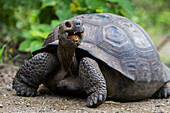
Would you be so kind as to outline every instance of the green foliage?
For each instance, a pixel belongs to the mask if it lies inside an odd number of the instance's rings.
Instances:
[[[8,44],[9,44],[10,41],[7,42],[7,43],[2,46],[2,48],[0,48],[0,64],[4,63],[8,56],[10,59],[11,60],[6,62],[9,64],[12,64],[13,61],[19,57],[21,56],[19,55],[17,55],[13,57],[12,56],[11,54],[7,52],[7,48],[6,50]],[[4,54],[4,55],[3,56],[3,54]]]
[[[128,15],[133,16],[133,12],[134,8],[131,2],[127,0],[119,0],[118,2],[121,8],[122,6],[122,9],[120,10],[123,15],[128,16]]]
[[[132,18],[133,22],[134,21],[143,27],[148,33],[151,37],[155,45],[158,45],[162,39],[165,35],[170,35],[170,2],[167,0],[156,0],[158,1],[152,0],[132,0],[136,7],[136,13]],[[167,43],[167,45],[160,51],[160,55],[163,62],[169,62],[170,64],[170,59],[168,51],[169,51],[168,49],[169,43]]]
[[[33,51],[40,48],[44,40],[48,35],[53,28],[61,22],[65,20],[78,15],[88,13],[86,14],[95,13],[113,13],[130,17],[134,14],[134,7],[131,1],[129,0],[35,0],[1,0],[0,3],[0,13],[2,18],[0,21],[0,28],[2,28],[0,34],[0,40],[4,42],[4,36],[9,36],[11,40],[11,42],[17,42],[21,40],[23,40],[20,44],[18,50],[23,51]]]
[[[9,55],[8,55],[11,60],[7,63],[10,64],[12,64],[13,61],[20,57],[20,55],[19,54],[13,57],[12,56],[10,53]]]
[[[26,103],[31,99],[32,95],[29,97],[24,101],[23,101],[21,105],[25,104]]]
[[[152,0],[0,0],[0,58],[0,62],[2,62],[2,58],[10,57],[6,49],[9,49],[10,43],[14,43],[15,44],[19,43],[18,50],[23,51],[31,52],[41,47],[44,40],[53,28],[60,23],[65,20],[70,18],[81,14],[100,13],[112,13],[124,16],[128,18],[142,26],[151,36],[156,46],[160,40],[161,34],[170,34],[170,13],[169,9],[170,3],[168,0],[156,0],[158,1]],[[9,42],[8,46],[4,46]],[[2,57],[2,52],[5,54]],[[14,57],[17,58],[18,56]]]
[[[1,47],[3,48],[0,48],[0,64],[3,63],[3,52],[6,46],[6,44]]]
[[[170,8],[169,10],[170,2],[167,0],[157,0],[159,1],[151,0],[142,0],[144,1],[136,0],[132,0],[135,5],[136,3],[136,15],[133,16],[132,19],[134,21],[143,27],[144,27],[144,29],[148,31],[149,34],[153,37],[157,37],[157,36],[161,37],[162,34],[170,34]],[[154,39],[156,44],[160,41],[156,40],[158,39]]]
[[[44,40],[48,35],[49,33],[52,29],[49,25],[45,24],[40,24],[36,26],[34,25],[32,25],[30,30],[24,30],[22,36],[22,38],[23,36],[26,40],[21,43],[20,44],[18,49],[21,51],[30,51],[31,49],[31,52],[35,51],[35,50],[40,48],[41,47]]]

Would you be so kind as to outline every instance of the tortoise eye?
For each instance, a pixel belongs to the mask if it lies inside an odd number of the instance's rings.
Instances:
[[[68,22],[66,22],[65,25],[67,27],[71,27],[71,24]]]

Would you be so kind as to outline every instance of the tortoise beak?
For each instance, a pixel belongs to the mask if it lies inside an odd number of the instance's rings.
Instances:
[[[74,42],[76,46],[80,45],[80,43],[81,43],[84,31],[83,25],[81,21],[79,20],[73,20],[72,23],[73,26],[72,29],[66,30],[65,35],[69,42],[70,40],[73,44]]]
[[[66,35],[67,40],[70,41],[71,41],[77,45],[77,46],[80,45],[83,35],[83,32],[79,32],[75,31],[73,32],[67,32],[65,33]]]
[[[69,20],[65,21],[61,24],[61,28],[59,28],[59,32],[60,30],[62,31],[58,33],[63,35],[60,37],[64,37],[60,39],[64,41],[62,42],[69,46],[76,46],[80,45],[80,44],[82,40],[84,31],[83,24],[81,21],[82,20],[75,19],[73,20]]]

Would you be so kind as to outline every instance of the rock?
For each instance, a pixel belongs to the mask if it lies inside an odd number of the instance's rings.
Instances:
[[[9,86],[7,86],[6,89],[8,91],[12,91],[11,87]]]
[[[124,110],[126,108],[121,107],[121,110]]]
[[[155,105],[155,107],[161,107],[165,105],[166,104],[161,103],[163,104]]]
[[[28,103],[27,102],[26,107],[29,107],[31,105]]]
[[[3,108],[3,106],[4,105],[0,104],[0,108]]]

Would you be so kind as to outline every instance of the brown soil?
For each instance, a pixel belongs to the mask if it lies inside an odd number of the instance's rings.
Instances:
[[[163,112],[167,113],[170,112],[170,98],[166,99],[147,99],[142,101],[136,102],[121,103],[119,102],[107,101],[103,104],[97,108],[87,108],[86,105],[86,99],[79,96],[67,96],[59,95],[41,94],[39,96],[28,98],[29,97],[24,97],[18,96],[16,95],[14,90],[12,90],[12,81],[15,75],[18,68],[19,67],[8,65],[1,65],[0,68],[0,113],[7,112],[31,112],[29,113],[36,112],[59,112],[63,113],[64,112],[68,113],[72,112],[79,113],[86,113],[91,112],[100,113],[125,112],[137,112],[135,113],[144,112],[144,113],[151,112]]]

